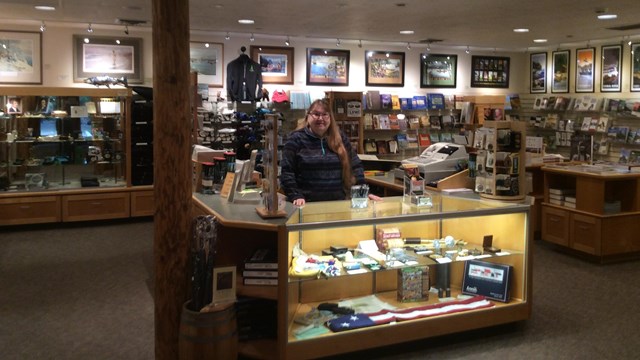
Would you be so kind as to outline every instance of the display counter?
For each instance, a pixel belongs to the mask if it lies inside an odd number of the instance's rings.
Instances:
[[[287,202],[285,218],[263,219],[256,214],[255,205],[230,203],[216,195],[193,194],[194,215],[209,214],[217,217],[219,224],[216,266],[236,266],[238,274],[236,290],[238,296],[271,300],[277,303],[277,319],[271,337],[243,340],[239,342],[239,353],[251,358],[285,359],[315,358],[404,342],[529,319],[531,314],[531,263],[529,218],[530,207],[523,204],[482,199],[474,194],[452,195],[430,192],[433,202],[432,207],[418,207],[404,202],[402,197],[388,197],[379,202],[370,202],[366,209],[352,209],[350,201],[308,203],[299,209]],[[441,306],[442,301],[455,299],[461,294],[466,261],[479,258],[453,254],[449,263],[441,263],[437,256],[415,255],[413,249],[385,250],[386,260],[380,268],[373,267],[350,273],[344,267],[328,276],[299,276],[290,268],[298,253],[318,255],[331,248],[355,249],[376,239],[378,232],[396,229],[403,238],[420,239],[434,245],[448,236],[455,240],[455,245],[447,250],[461,254],[466,251],[477,254],[482,253],[484,235],[493,235],[493,246],[501,249],[499,254],[484,252],[481,261],[511,268],[507,302],[489,300],[486,307],[386,323],[347,331],[333,331],[323,325],[311,328],[299,321],[323,303],[336,303],[346,300],[375,299],[399,310],[411,308]],[[409,302],[399,299],[400,282],[398,275],[417,266],[426,273],[431,284],[439,283],[444,275],[448,280],[450,298],[431,292],[427,298]],[[276,286],[243,285],[243,264],[259,248],[274,248],[278,257]],[[411,251],[417,263],[397,261],[397,251]],[[442,268],[443,264],[447,267],[448,278]],[[393,251],[394,259],[388,258]]]

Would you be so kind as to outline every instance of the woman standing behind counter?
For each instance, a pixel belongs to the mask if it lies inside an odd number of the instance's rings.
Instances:
[[[280,182],[286,196],[295,206],[302,206],[307,202],[317,201],[344,200],[348,198],[352,184],[365,184],[363,167],[361,162],[346,136],[339,129],[327,102],[323,100],[317,100],[312,103],[307,112],[302,127],[293,131],[284,146],[282,157]],[[382,200],[374,195],[368,195],[371,200]]]

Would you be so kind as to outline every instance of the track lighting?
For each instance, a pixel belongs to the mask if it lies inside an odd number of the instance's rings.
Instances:
[[[124,33],[127,35],[129,35],[129,32],[128,25],[125,25],[125,28]]]
[[[357,47],[358,45],[358,48],[362,48],[362,40],[359,40]]]
[[[338,37],[336,44],[337,47],[340,47],[341,46],[341,42],[339,38]]]
[[[467,46],[465,52],[467,54],[471,53],[470,52],[470,50],[469,46]]]
[[[115,41],[117,45],[120,45],[121,43],[122,42],[118,39],[115,40]]]
[[[255,41],[255,38],[253,33],[252,32],[249,39],[251,42]]]
[[[211,47],[210,46],[210,44],[209,43],[205,43],[204,47],[205,46],[207,48]]]
[[[406,50],[411,50],[411,45],[408,41],[406,48],[408,49]]]
[[[89,33],[93,33],[92,25],[90,22],[88,25],[87,32]]]
[[[431,43],[427,43],[427,48],[426,49],[427,51],[431,51],[430,44]]]
[[[290,40],[288,35],[285,41],[285,45],[287,46],[290,46]]]
[[[46,26],[44,21],[43,20],[40,26],[40,31],[43,32],[46,30]]]
[[[88,44],[90,42],[89,38],[84,38],[83,42],[84,41],[85,44],[86,42]]]
[[[230,37],[229,32],[227,32],[225,38],[225,40],[230,40]]]

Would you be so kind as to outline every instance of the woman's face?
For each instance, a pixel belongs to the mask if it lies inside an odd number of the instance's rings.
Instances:
[[[329,127],[331,121],[329,112],[322,106],[316,106],[307,114],[307,119],[310,129],[317,135],[321,137],[325,135]]]

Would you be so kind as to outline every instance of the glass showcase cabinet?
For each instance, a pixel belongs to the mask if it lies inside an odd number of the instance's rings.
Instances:
[[[0,174],[0,224],[12,224],[105,219],[132,216],[131,203],[141,199],[137,197],[143,189],[147,198],[151,189],[132,188],[129,177],[130,161],[129,131],[131,100],[131,89],[21,87],[11,87],[0,87]]]
[[[272,327],[267,336],[239,336],[239,352],[248,357],[287,359],[316,358],[529,319],[531,311],[530,205],[521,203],[489,200],[474,195],[450,195],[432,192],[433,207],[418,207],[399,197],[387,197],[362,209],[352,209],[350,201],[316,202],[297,209],[287,204],[288,218],[262,220],[255,214],[254,205],[231,204],[217,196],[194,193],[194,214],[215,214],[220,224],[216,266],[236,266],[238,274],[237,289],[238,303],[242,306],[257,300],[273,301],[277,318],[269,320]],[[269,286],[252,285],[246,280],[248,259],[260,248],[270,248],[277,252],[277,279]],[[320,260],[330,252],[351,251],[356,260],[341,259],[338,269],[305,275],[304,265],[298,270],[301,258],[318,256]],[[475,302],[482,286],[499,283],[506,287],[508,295],[500,301],[485,297],[486,305],[465,309],[460,301]],[[355,325],[345,317],[330,326],[318,309],[336,309],[334,304],[355,309],[355,317],[368,316],[364,324]],[[474,276],[487,281],[482,285],[464,285]],[[420,269],[420,279],[412,278],[416,269]],[[394,239],[384,239],[385,234],[396,234]],[[455,310],[442,312],[448,306]],[[487,245],[488,235],[493,240]]]

